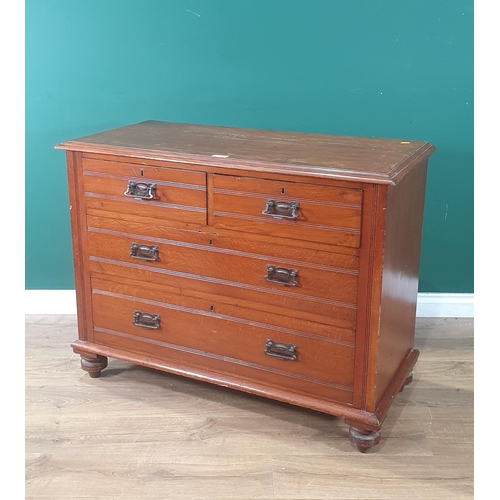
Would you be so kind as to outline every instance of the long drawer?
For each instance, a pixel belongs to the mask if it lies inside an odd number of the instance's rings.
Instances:
[[[158,358],[174,358],[188,354],[197,358],[199,363],[206,363],[209,359],[224,363],[228,372],[237,373],[240,367],[251,370],[252,377],[274,383],[290,389],[306,386],[308,392],[317,386],[335,399],[349,402],[352,398],[354,359],[354,347],[344,342],[315,338],[304,332],[275,327],[262,322],[243,320],[237,316],[224,315],[205,308],[204,303],[193,298],[163,294],[156,300],[145,298],[140,288],[101,280],[92,280],[93,292],[92,296],[94,329],[94,341],[104,345],[148,353]]]
[[[180,169],[162,168],[123,162],[107,161],[83,158],[83,180],[85,195],[85,202],[88,213],[115,212],[119,217],[134,216],[148,217],[163,220],[173,220],[198,224],[206,224],[206,174],[201,172],[184,171]]]
[[[216,236],[204,237],[198,234],[196,239],[201,243],[194,243],[192,237],[184,239],[186,232],[165,230],[162,238],[139,234],[128,234],[101,227],[89,227],[88,236],[91,272],[133,278],[145,281],[238,297],[256,302],[266,302],[288,310],[296,316],[303,312],[327,317],[336,325],[354,327],[357,292],[357,269],[336,266],[335,254],[330,254],[331,265],[295,260],[293,252],[283,247],[280,258],[274,247],[274,255],[269,255],[221,247]],[[345,262],[345,257],[341,255],[340,260]]]
[[[330,186],[312,185],[303,183],[276,181],[221,175],[214,175],[213,188],[214,223],[215,227],[279,237],[325,243],[357,248],[360,243],[362,190]]]

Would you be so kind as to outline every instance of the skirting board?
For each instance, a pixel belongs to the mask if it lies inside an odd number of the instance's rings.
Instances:
[[[419,293],[417,300],[417,317],[474,317],[474,294],[432,293]],[[25,314],[76,314],[76,296],[74,290],[25,290]]]

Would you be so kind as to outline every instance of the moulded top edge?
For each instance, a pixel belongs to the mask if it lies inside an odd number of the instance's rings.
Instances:
[[[394,184],[417,164],[432,154],[435,148],[426,142],[399,141],[391,139],[377,139],[240,129],[159,122],[145,122],[134,125],[123,127],[59,144],[56,149],[195,164],[212,167],[264,171],[318,177],[345,179],[385,184]]]

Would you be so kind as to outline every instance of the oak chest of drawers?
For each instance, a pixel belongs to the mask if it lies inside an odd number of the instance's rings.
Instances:
[[[79,338],[72,346],[90,377],[98,377],[111,357],[298,405],[345,418],[353,443],[363,452],[379,442],[381,425],[394,397],[411,379],[418,352],[414,347],[415,316],[427,161],[434,148],[429,143],[258,131],[148,121],[60,144],[57,148],[66,149],[77,297]]]

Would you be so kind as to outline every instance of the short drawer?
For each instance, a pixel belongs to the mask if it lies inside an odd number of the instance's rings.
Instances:
[[[244,366],[264,375],[271,381],[275,381],[273,375],[280,375],[291,388],[302,381],[329,387],[331,391],[339,393],[339,399],[350,399],[353,385],[354,347],[343,343],[309,338],[301,332],[285,331],[255,320],[249,321],[231,316],[219,314],[201,307],[202,303],[192,298],[177,296],[170,304],[168,294],[161,297],[161,302],[142,298],[140,288],[109,283],[103,280],[93,280],[93,290],[92,299],[95,342],[127,350],[127,346],[134,345],[133,350],[137,350],[137,345],[142,345],[146,352],[153,348],[156,357],[161,357],[162,350],[181,354],[186,352],[207,360],[216,359],[224,362],[232,372],[237,372],[239,366]]]
[[[89,227],[88,237],[91,273],[102,273],[182,288],[187,288],[257,302],[264,302],[284,309],[283,313],[302,318],[304,313],[328,318],[328,322],[344,327],[354,327],[357,295],[357,270],[335,266],[333,261],[330,266],[292,260],[283,247],[283,257],[238,251],[218,246],[217,237],[208,238],[201,244],[180,239],[181,231],[171,235],[176,239],[168,239],[120,233],[108,230]],[[332,253],[332,262],[336,257]]]
[[[215,227],[279,237],[331,244],[355,248],[359,247],[360,239],[362,191],[357,189],[268,180],[220,175],[214,175],[213,202],[214,209],[213,218]]]
[[[178,169],[164,168],[133,164],[124,162],[106,161],[83,158],[83,180],[87,213],[113,212],[118,213],[122,216],[135,216],[146,217],[164,220],[173,220],[198,224],[206,224],[206,174],[201,172],[183,171]]]

